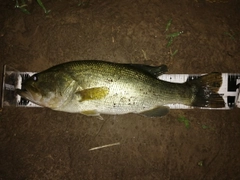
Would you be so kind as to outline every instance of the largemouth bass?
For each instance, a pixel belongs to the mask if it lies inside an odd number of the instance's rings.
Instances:
[[[135,113],[144,115],[150,117],[158,117],[166,115],[169,111],[167,104],[173,104],[177,103],[195,107],[209,107],[217,108],[224,107],[224,100],[217,92],[222,82],[221,73],[212,73],[205,75],[193,80],[188,80],[184,83],[172,83],[160,80],[156,77],[167,71],[167,67],[163,65],[157,67],[139,64],[122,64],[102,61],[90,60],[84,61],[74,61],[61,64],[52,67],[46,70],[32,76],[24,82],[21,89],[16,90],[19,95],[41,106],[47,107],[55,110],[73,113],[81,113],[88,116],[96,116],[100,117],[100,114],[110,114],[115,115],[120,114]]]

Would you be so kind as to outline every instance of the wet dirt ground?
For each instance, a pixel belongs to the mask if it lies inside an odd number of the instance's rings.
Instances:
[[[171,110],[169,114],[161,118],[147,118],[133,114],[118,116],[103,115],[104,121],[91,117],[54,111],[42,108],[23,108],[5,107],[0,111],[0,180],[65,179],[73,180],[104,179],[135,180],[146,179],[173,179],[196,180],[215,179],[221,180],[230,179],[240,179],[240,109],[234,109],[229,111],[219,110]],[[0,0],[0,66],[6,64],[22,71],[41,71],[56,64],[73,60],[103,60],[128,63],[142,63],[150,65],[167,64],[170,74],[179,73],[206,73],[214,71],[233,73],[240,73],[240,0],[234,0],[223,3],[219,2],[212,3],[202,0],[171,0],[167,1],[151,0],[127,1],[96,0],[82,2],[78,1],[61,1],[43,0],[44,6],[52,11],[46,15],[36,1],[28,2],[27,8],[32,14],[28,15],[13,7],[17,1],[6,1]],[[173,33],[184,31],[181,35],[175,37],[171,45],[167,46],[169,40],[166,36]],[[90,148],[119,142],[120,145],[89,151]],[[186,118],[190,123],[189,129],[179,119]],[[172,22],[166,32],[166,27],[171,18]]]

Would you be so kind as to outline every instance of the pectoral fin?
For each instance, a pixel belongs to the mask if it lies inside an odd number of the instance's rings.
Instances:
[[[140,114],[144,116],[151,117],[158,117],[165,116],[169,111],[169,107],[165,106],[159,106],[153,109],[141,112]]]
[[[107,96],[109,92],[109,89],[106,87],[94,87],[96,88],[91,88],[78,91],[75,94],[81,97],[79,99],[80,102],[88,100],[94,100],[101,99]]]

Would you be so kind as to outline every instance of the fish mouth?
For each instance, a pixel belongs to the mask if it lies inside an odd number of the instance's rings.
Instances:
[[[34,99],[31,92],[26,89],[16,89],[16,93],[22,97],[28,100],[33,101],[34,101]]]

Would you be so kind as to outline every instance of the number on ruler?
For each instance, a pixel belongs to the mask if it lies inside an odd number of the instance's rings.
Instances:
[[[239,75],[234,75],[229,74],[228,77],[228,84],[227,91],[230,92],[236,92],[239,87],[239,83],[236,82],[240,79]],[[235,107],[236,103],[235,105],[236,100],[236,96],[228,96],[227,99],[227,103],[230,108],[231,108]]]
[[[25,107],[28,103],[29,105],[29,100],[25,99],[26,98],[21,97],[19,104],[20,105],[25,105]],[[23,82],[31,76],[28,74],[21,74],[22,79],[22,83]]]

